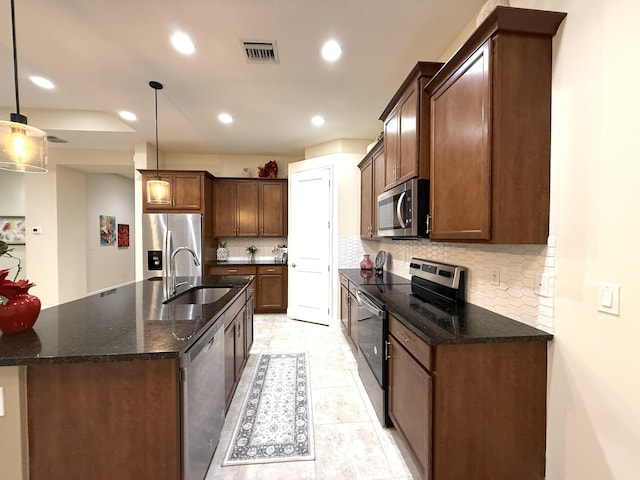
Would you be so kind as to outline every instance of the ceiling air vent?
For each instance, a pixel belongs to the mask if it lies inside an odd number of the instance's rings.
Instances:
[[[279,59],[276,42],[274,41],[241,41],[244,53],[247,63],[272,64],[279,64]]]
[[[59,143],[63,144],[64,143],[68,143],[68,141],[56,136],[52,135],[47,135],[47,141],[50,143]]]

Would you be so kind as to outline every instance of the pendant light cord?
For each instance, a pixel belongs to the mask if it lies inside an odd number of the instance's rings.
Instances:
[[[156,154],[156,173],[158,179],[159,177],[159,156],[158,133],[158,119],[157,96],[157,89],[154,90],[155,98],[155,132]]]
[[[156,178],[160,180],[159,173],[159,156],[158,133],[158,111],[157,92],[159,89],[163,89],[163,85],[156,81],[150,81],[149,86],[154,89],[155,95],[155,131],[156,153]]]
[[[13,52],[14,76],[15,93],[16,107],[16,112],[19,117],[20,115],[19,91],[18,80],[18,72],[17,55],[16,36],[15,19],[14,4],[14,0],[11,0],[11,14],[12,30]]]

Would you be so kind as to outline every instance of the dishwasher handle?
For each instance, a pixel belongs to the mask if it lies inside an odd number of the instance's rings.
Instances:
[[[368,299],[366,295],[361,292],[362,291],[356,290],[356,296],[359,306],[364,308],[373,314],[378,317],[384,317],[384,311],[376,306],[372,301]]]

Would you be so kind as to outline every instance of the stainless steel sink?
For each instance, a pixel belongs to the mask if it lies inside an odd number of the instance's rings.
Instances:
[[[207,304],[216,302],[230,292],[231,288],[224,286],[206,286],[201,287],[194,287],[164,302],[165,304]]]

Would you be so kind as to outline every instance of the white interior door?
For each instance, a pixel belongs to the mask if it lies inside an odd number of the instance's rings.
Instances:
[[[329,311],[331,296],[331,288],[329,270],[331,254],[331,216],[332,212],[331,169],[326,167],[293,173],[290,177],[289,218],[288,238],[289,244],[288,257],[289,261],[288,316],[295,319],[328,325],[330,320]]]

